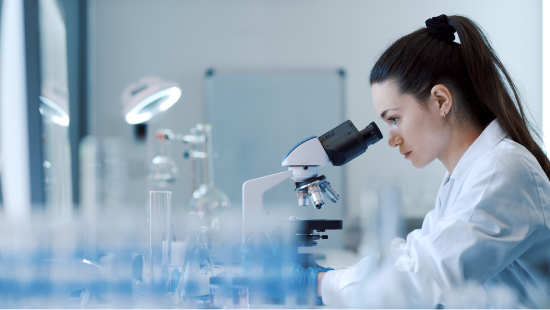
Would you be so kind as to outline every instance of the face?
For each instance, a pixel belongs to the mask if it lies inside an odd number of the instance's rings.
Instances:
[[[393,81],[387,81],[382,83],[377,83],[372,85],[372,92],[374,105],[378,115],[389,127],[388,144],[392,147],[397,148],[404,158],[411,161],[414,167],[421,168],[427,165],[444,154],[447,148],[450,138],[445,128],[445,122],[438,107],[437,98],[430,98],[423,107],[412,95],[406,94],[400,94],[397,87]]]

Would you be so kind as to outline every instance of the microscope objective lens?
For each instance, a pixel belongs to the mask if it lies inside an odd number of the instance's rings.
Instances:
[[[308,200],[308,193],[305,191],[300,190],[300,191],[297,192],[298,198],[298,202],[299,206],[308,206],[309,201]]]
[[[324,200],[322,195],[321,190],[319,186],[315,184],[316,185],[313,185],[308,188],[308,192],[312,201],[313,205],[318,209],[320,209],[324,203]]]

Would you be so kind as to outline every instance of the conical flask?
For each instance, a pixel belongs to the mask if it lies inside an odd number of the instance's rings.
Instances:
[[[188,201],[188,207],[190,212],[196,215],[199,220],[200,225],[208,229],[208,244],[219,244],[221,241],[219,237],[220,231],[224,225],[223,220],[224,215],[231,206],[228,196],[220,189],[215,186],[213,175],[213,162],[212,139],[211,126],[208,124],[197,124],[192,133],[198,136],[195,143],[191,143],[192,149],[189,153],[189,157],[192,161],[192,171],[193,183],[192,194]]]

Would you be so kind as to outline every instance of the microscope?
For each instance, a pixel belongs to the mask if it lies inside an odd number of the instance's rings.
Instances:
[[[294,180],[299,206],[307,206],[310,200],[314,208],[321,209],[325,202],[324,196],[334,203],[339,202],[340,196],[324,175],[319,175],[319,168],[331,162],[335,166],[342,166],[365,152],[369,146],[379,141],[383,137],[377,125],[373,122],[360,131],[348,120],[319,137],[311,136],[297,143],[284,157],[282,161],[282,167],[288,167],[288,171],[253,179],[245,182],[242,189],[243,205],[243,245],[251,234],[272,229],[274,224],[263,211],[263,193],[290,177]],[[316,246],[319,239],[328,239],[328,236],[319,234],[327,230],[342,229],[342,220],[304,220],[290,219],[282,225],[282,230],[287,238],[296,248],[306,246]]]

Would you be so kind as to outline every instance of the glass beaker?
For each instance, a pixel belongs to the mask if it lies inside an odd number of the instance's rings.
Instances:
[[[151,286],[158,286],[166,289],[170,289],[171,251],[171,196],[172,192],[168,191],[151,191],[150,194],[150,278],[149,282]]]
[[[228,277],[219,276],[210,278],[210,308],[220,308],[224,309],[228,308],[239,309],[248,309],[249,307],[248,278],[244,277],[234,277],[232,278]]]
[[[233,309],[249,309],[249,290],[248,292],[249,279],[245,277],[234,277],[232,280],[233,289],[232,287],[232,293]]]
[[[229,299],[230,301],[231,295],[230,296],[231,289],[230,278],[226,277],[210,277],[210,308],[217,308],[221,309],[230,308]]]

